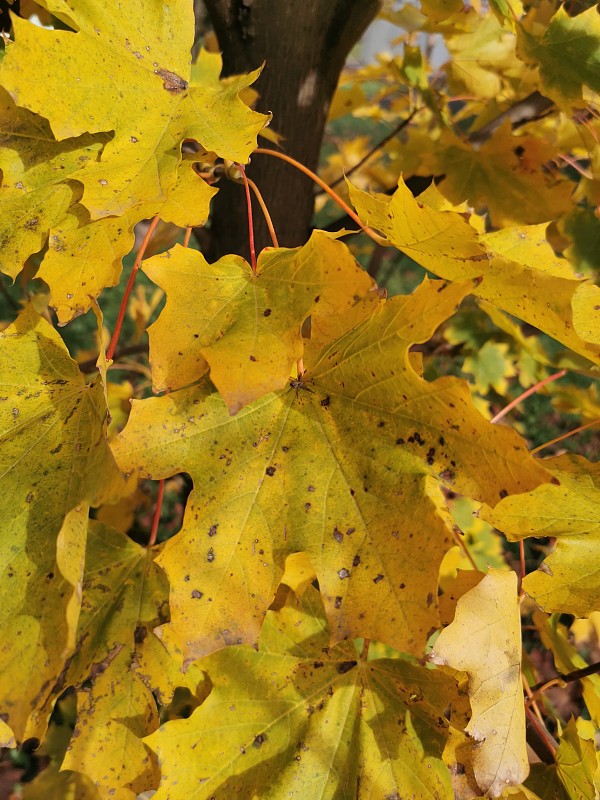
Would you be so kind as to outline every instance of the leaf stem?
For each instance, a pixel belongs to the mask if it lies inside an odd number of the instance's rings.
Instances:
[[[371,640],[369,638],[365,638],[363,642],[363,645],[362,650],[360,656],[361,660],[367,660]]]
[[[125,314],[129,298],[135,282],[136,275],[148,245],[159,221],[159,217],[157,214],[152,220],[141,244],[137,255],[122,299],[116,324],[106,355],[108,361],[112,360],[117,346]]]
[[[161,514],[164,495],[165,483],[165,479],[159,481],[157,498],[153,522],[151,531],[147,546],[149,548],[153,547],[156,543],[160,518]]]
[[[188,248],[191,237],[192,231],[192,227],[187,227],[186,230],[183,241],[183,247]]]
[[[596,419],[591,422],[584,424],[545,443],[529,451],[532,455],[538,452],[575,434],[600,424],[600,419]]]
[[[253,221],[252,206],[249,182],[245,172],[244,166],[240,164],[235,164],[242,176],[245,188],[247,207],[248,228],[249,238],[249,245],[252,271],[256,275],[257,267],[254,234]]]
[[[452,527],[452,533],[453,537],[458,546],[461,548],[471,565],[476,572],[478,568],[466,544],[466,543],[456,530]]]
[[[293,158],[285,154],[272,150],[264,148],[256,148],[253,153],[269,155],[280,159],[294,166],[308,176],[324,190],[360,227],[366,234],[376,242],[384,246],[388,246],[389,242],[362,222],[354,210],[314,172]]]
[[[279,244],[271,217],[263,197],[255,182],[247,177],[248,184],[252,190],[262,210],[274,247],[278,249]]]
[[[529,707],[525,704],[525,712],[531,725],[535,730],[545,746],[555,760],[556,752],[556,748],[549,733],[544,725],[541,724]]]
[[[561,378],[566,374],[566,370],[563,369],[543,379],[522,393],[504,408],[489,421],[492,423],[496,423],[505,416],[523,400],[535,393],[544,386],[555,380]]]

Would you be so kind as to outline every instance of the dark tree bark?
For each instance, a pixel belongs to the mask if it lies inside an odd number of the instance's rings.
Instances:
[[[329,106],[348,53],[377,13],[382,0],[204,0],[223,53],[223,76],[249,72],[265,62],[265,67],[255,86],[260,95],[256,110],[273,113],[272,127],[284,137],[283,150],[313,170],[317,167],[320,148]],[[259,187],[271,214],[280,245],[291,247],[303,244],[309,235],[314,199],[314,189],[310,180],[291,166],[272,157],[256,154],[246,172]],[[208,258],[212,261],[225,253],[239,253],[247,258],[249,253],[244,189],[223,179],[214,202]],[[255,217],[256,251],[271,243],[259,209]]]

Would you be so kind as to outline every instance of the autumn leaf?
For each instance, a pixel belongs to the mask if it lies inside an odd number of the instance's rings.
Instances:
[[[162,777],[156,800],[182,795],[191,799],[243,797],[283,798],[292,795],[325,798],[354,797],[359,786],[361,797],[418,797],[424,800],[449,800],[453,797],[448,770],[440,759],[449,726],[442,713],[454,691],[454,682],[446,675],[396,659],[362,660],[352,642],[344,642],[332,648],[319,593],[311,586],[298,604],[294,594],[280,611],[267,612],[257,650],[247,646],[232,647],[201,660],[197,665],[207,672],[214,686],[209,697],[188,719],[168,722],[144,741],[158,754]],[[188,765],[183,774],[180,764]]]
[[[420,203],[401,182],[392,198],[371,195],[352,188],[350,196],[362,219],[385,234],[389,241],[427,269],[447,280],[459,280],[480,275],[482,279],[472,292],[479,297],[538,328],[595,363],[600,363],[600,346],[597,321],[600,310],[600,289],[575,278],[567,265],[557,267],[557,260],[550,246],[540,233],[540,226],[514,228],[479,236],[475,229],[451,211],[438,211]],[[591,330],[590,342],[581,338],[578,328],[583,332]],[[579,322],[574,324],[575,313]],[[537,258],[532,255],[537,248]]]
[[[571,109],[572,104],[582,103],[582,87],[587,87],[594,92],[600,92],[600,18],[593,7],[576,17],[569,17],[563,7],[559,7],[541,36],[533,34],[522,25],[518,25],[519,44],[523,56],[536,64],[539,68],[544,94]]]
[[[207,150],[234,161],[246,161],[256,144],[255,137],[267,119],[251,110],[237,97],[240,91],[254,80],[256,73],[225,83],[219,82],[220,57],[205,53],[200,56],[206,63],[200,84],[193,83],[189,55],[194,33],[193,8],[186,0],[174,0],[167,6],[155,0],[122,8],[116,1],[71,8],[62,0],[46,0],[45,7],[65,20],[72,30],[47,30],[16,17],[14,21],[15,44],[10,47],[0,69],[0,80],[19,105],[47,117],[58,141],[85,133],[114,132],[114,138],[105,145],[100,161],[87,164],[76,176],[84,185],[83,204],[89,209],[92,219],[124,213],[135,208],[138,220],[156,213],[176,183],[181,162],[181,145],[184,139],[195,139]],[[210,190],[198,177],[194,201]],[[27,81],[21,78],[26,69]]]
[[[326,321],[337,318],[369,292],[374,281],[359,267],[344,244],[317,230],[303,248],[263,251],[259,257],[256,276],[240,256],[226,256],[210,266],[199,252],[179,247],[146,261],[144,270],[167,294],[167,303],[158,320],[149,328],[151,364],[155,391],[173,390],[191,384],[210,369],[210,376],[232,413],[271,391],[281,389],[286,385],[294,363],[303,357],[302,324],[310,314],[314,327],[318,329],[320,317]],[[176,338],[169,334],[175,325],[178,332]]]
[[[439,636],[430,657],[434,663],[448,665],[468,674],[472,717],[465,731],[473,738],[472,760],[475,777],[482,791],[493,797],[499,797],[507,785],[517,785],[525,779],[529,770],[525,741],[525,715],[521,679],[521,635],[516,573],[490,571],[476,586],[465,593],[457,602],[455,619]]]
[[[87,504],[116,500],[125,488],[105,438],[107,413],[101,380],[96,380],[88,387],[62,341],[52,326],[28,307],[13,324],[0,333],[0,396],[3,490],[0,504],[5,533],[0,555],[3,570],[2,617],[6,637],[1,652],[2,665],[0,682],[3,711],[20,739],[30,713],[42,705],[61,669],[69,646],[68,604],[79,580],[76,560],[84,557]],[[14,650],[15,642],[19,642],[19,657]],[[72,515],[61,532],[66,515]]]
[[[169,658],[164,647],[153,634],[153,628],[168,619],[168,585],[163,572],[153,562],[159,548],[149,549],[143,548],[118,531],[92,521],[89,526],[81,615],[77,629],[75,652],[58,689],[71,684],[78,688],[78,712],[74,735],[63,762],[63,768],[82,773],[92,779],[102,798],[135,798],[136,794],[158,779],[155,766],[141,739],[158,727],[158,711],[154,696],[160,697],[165,704],[171,701],[176,686],[190,686],[194,691],[203,678],[194,668],[184,676],[181,672],[181,659]]]
[[[523,587],[544,610],[572,613],[583,617],[597,609],[600,601],[600,580],[597,567],[600,538],[600,466],[576,455],[566,454],[543,462],[552,471],[558,484],[547,484],[528,493],[501,501],[488,517],[489,521],[514,541],[530,536],[557,538],[556,548],[536,571],[525,577]]]
[[[407,354],[411,343],[425,341],[456,306],[471,286],[425,281],[415,294],[378,305],[371,316],[305,363],[306,375],[282,391],[265,396],[231,418],[223,402],[207,381],[161,398],[135,401],[128,425],[115,442],[115,453],[123,471],[158,479],[186,470],[195,482],[181,533],[168,542],[159,560],[171,582],[171,631],[184,649],[188,660],[229,643],[254,642],[283,571],[286,554],[307,551],[317,574],[334,641],[361,635],[383,640],[400,650],[421,654],[427,635],[437,623],[436,600],[439,563],[451,540],[435,484],[442,481],[456,491],[485,499],[545,480],[545,473],[511,430],[488,424],[472,407],[466,384],[449,377],[428,384],[413,371]]]

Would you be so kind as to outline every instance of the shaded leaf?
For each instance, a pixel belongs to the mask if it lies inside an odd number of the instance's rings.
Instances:
[[[364,662],[351,642],[330,648],[324,612],[317,591],[310,587],[298,607],[292,594],[289,604],[277,612],[267,612],[257,651],[247,646],[229,648],[198,662],[214,682],[210,697],[186,720],[169,721],[146,741],[159,756],[162,778],[156,800],[183,795],[196,798],[268,798],[275,799],[293,796],[328,798],[353,797],[418,797],[427,800],[449,800],[453,797],[448,771],[441,759],[448,725],[442,714],[454,690],[453,680],[442,674],[401,660],[381,659]],[[188,765],[183,775],[181,763]]]
[[[118,499],[126,484],[118,473],[106,439],[107,413],[102,383],[98,379],[88,386],[55,330],[29,306],[0,336],[0,406],[3,489],[0,501],[4,530],[0,552],[2,568],[2,620],[6,637],[1,652],[1,704],[17,736],[21,739],[29,713],[44,705],[45,698],[58,678],[69,643],[68,603],[79,578],[77,564],[84,552],[87,511],[84,504]],[[71,516],[59,537],[63,521],[70,511]],[[82,511],[73,510],[82,503]]]

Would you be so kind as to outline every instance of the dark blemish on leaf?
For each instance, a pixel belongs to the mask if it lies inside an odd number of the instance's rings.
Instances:
[[[210,563],[214,562],[215,558],[214,548],[210,547],[208,552],[207,555],[207,561]]]
[[[405,441],[403,438],[399,438],[397,439],[396,440],[396,445],[401,445],[405,443]]]
[[[155,70],[155,74],[162,78],[163,78],[163,88],[171,94],[177,95],[184,91],[188,88],[188,83],[183,79],[173,72],[162,68]]]
[[[253,742],[253,746],[256,748],[260,748],[263,743],[267,740],[267,736],[264,734],[260,734],[255,737],[255,738]]]
[[[356,555],[353,560],[353,567],[357,567],[361,562],[360,556]]]
[[[443,283],[442,286],[437,289],[438,294],[439,293],[446,289],[448,285],[447,283]]]
[[[354,496],[355,495],[355,491],[351,488],[350,487],[350,492],[351,496]]]
[[[249,358],[250,361],[255,362],[257,361],[256,357],[254,355],[250,355]]]
[[[288,452],[290,448],[287,446],[283,446],[282,449],[283,452],[286,453]]]
[[[133,143],[138,143],[138,138],[134,136],[131,136],[130,138],[130,142]]]
[[[246,751],[244,747],[242,745],[240,748],[240,753],[242,754],[246,754]]]
[[[333,533],[333,538],[334,538],[336,542],[341,543],[343,540],[343,535],[341,531],[336,527],[335,526]]]
[[[380,428],[384,427],[385,425],[385,421],[381,420],[378,423],[377,427]]]
[[[135,629],[134,634],[134,641],[136,645],[142,644],[147,636],[148,632],[146,627],[142,625],[138,625]]]
[[[187,573],[184,577],[184,581],[187,582],[191,581],[190,580],[190,575],[188,574]]]
[[[445,444],[445,440],[443,436],[440,436],[438,440],[440,446],[444,446]]]
[[[46,576],[46,577],[48,580],[52,580],[54,577],[54,572],[50,571]]]
[[[342,603],[342,597],[340,596],[336,596],[334,602],[334,606],[337,610],[338,609],[341,607]]]
[[[28,504],[32,502],[34,498],[34,496],[33,492],[30,492],[26,497],[26,503],[28,503]]]
[[[316,661],[315,661],[313,665],[314,668],[316,669],[321,668],[324,666],[324,662]]]
[[[192,590],[191,595],[192,599],[201,599],[203,596],[203,592],[199,590],[195,589],[196,590]]]
[[[39,218],[37,217],[32,217],[32,218],[26,221],[23,226],[25,230],[35,230],[37,227],[39,222]]]
[[[308,512],[311,508],[311,503],[307,502],[304,507],[306,512]]]
[[[339,570],[337,574],[341,581],[342,580],[348,578],[349,578],[350,574],[348,570],[344,568],[343,568]]]
[[[404,583],[400,583],[399,586],[400,589],[404,589],[406,586],[406,584]]]
[[[330,402],[330,398],[328,395],[327,397],[320,401],[320,405],[324,407],[328,406]]]
[[[377,584],[378,583],[382,580],[383,580],[384,576],[382,574],[379,574],[373,579],[373,583]]]
[[[435,452],[435,448],[431,447],[429,450],[426,457],[426,461],[428,465],[433,465],[434,461]]]
[[[399,539],[399,532],[396,530],[395,530],[391,532],[391,534],[395,539]]]
[[[263,316],[267,317],[271,315],[272,312],[270,308],[264,309]]]
[[[208,536],[211,537],[215,536],[217,533],[218,523],[210,526],[208,533]]]
[[[62,444],[58,444],[56,448],[53,449],[49,452],[52,454],[57,454],[62,448]]]
[[[355,532],[355,528],[351,527],[346,530],[346,535],[348,535],[348,536]]]
[[[276,472],[276,468],[272,466],[270,466],[266,468],[266,473],[267,475],[272,477],[275,473]]]
[[[508,491],[505,489],[501,489],[499,493],[500,498],[502,499],[508,496]]]
[[[433,595],[430,591],[427,596],[426,603],[429,608],[433,602]]]
[[[440,477],[442,480],[450,482],[454,480],[455,474],[452,470],[448,469],[444,469],[440,474]]]
[[[344,674],[348,672],[352,669],[357,665],[357,661],[354,660],[342,662],[337,665],[336,669],[339,674]]]
[[[416,432],[412,435],[414,436],[414,440],[420,445],[424,445],[425,441],[418,432]]]
[[[315,491],[315,487],[311,485],[309,485],[308,490],[309,492],[313,492]]]
[[[315,295],[314,302],[317,303],[320,301],[320,297],[318,294],[316,297]]]

